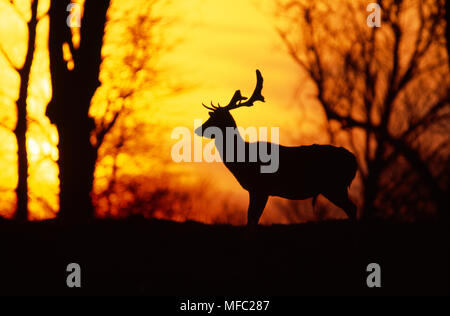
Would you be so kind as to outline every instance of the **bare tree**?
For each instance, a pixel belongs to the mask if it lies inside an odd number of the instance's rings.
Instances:
[[[156,35],[159,26],[163,26],[161,17],[154,14],[156,4],[164,1],[158,0],[139,2],[139,7],[133,6],[128,10],[122,5],[115,5],[105,0],[99,1],[85,0],[80,32],[80,45],[76,47],[70,28],[66,24],[66,9],[71,1],[53,1],[50,10],[50,31],[49,46],[53,93],[52,100],[47,109],[47,115],[56,126],[59,134],[60,207],[60,218],[88,220],[94,216],[94,208],[92,200],[95,171],[105,152],[112,155],[115,161],[134,130],[128,123],[131,115],[137,110],[136,100],[153,88],[159,77],[160,71],[155,65],[167,42],[163,37]],[[106,193],[113,191],[117,175],[117,164],[114,164]],[[136,128],[141,122],[134,122]]]
[[[445,0],[395,0],[381,1],[381,27],[370,28],[366,22],[368,14],[365,1],[324,1],[282,0],[277,2],[277,13],[280,23],[278,31],[285,44],[289,54],[313,83],[317,93],[316,98],[330,124],[330,131],[336,141],[343,142],[352,147],[358,159],[360,174],[363,183],[364,217],[392,214],[411,215],[412,209],[438,211],[441,216],[447,216],[448,208],[446,193],[448,189],[448,179],[450,120],[449,93],[450,82],[448,58],[445,42]]]
[[[120,166],[118,157],[122,154],[127,156],[128,165],[135,164],[138,160],[145,161],[158,159],[154,153],[160,153],[162,144],[158,136],[164,132],[162,127],[150,123],[148,118],[157,108],[154,103],[155,95],[179,93],[182,89],[178,82],[170,82],[165,73],[166,69],[160,65],[161,57],[171,49],[174,43],[169,40],[166,32],[172,22],[170,16],[161,16],[161,11],[168,2],[160,0],[150,0],[140,4],[139,10],[111,6],[111,13],[106,27],[101,78],[103,83],[94,97],[96,124],[96,129],[94,142],[98,155],[97,164],[102,171],[96,175],[96,184],[94,190],[95,202],[101,213],[108,215],[117,214],[120,207],[122,216],[125,211],[114,197],[121,194],[139,194],[136,199],[154,200],[147,196],[160,191],[150,184],[151,175],[131,178]],[[153,176],[154,183],[158,182],[158,170]],[[139,184],[143,186],[138,190],[134,190]],[[165,186],[162,190],[168,190]],[[145,193],[145,189],[151,190]]]
[[[110,0],[85,0],[83,15],[80,31],[80,40],[78,48],[73,41],[71,30],[67,24],[67,10],[70,0],[51,1],[49,13],[50,18],[49,43],[50,69],[53,95],[46,111],[51,123],[55,124],[59,135],[59,141],[58,145],[59,155],[58,161],[60,185],[60,208],[59,217],[68,220],[85,220],[93,217],[94,211],[92,204],[91,194],[96,160],[97,156],[95,148],[91,141],[91,134],[95,127],[95,123],[89,112],[92,97],[100,84],[99,77],[104,30]],[[63,50],[64,46],[68,47],[73,63],[72,67],[69,67],[64,57]]]
[[[19,97],[16,102],[17,114],[17,120],[14,132],[17,144],[18,166],[18,183],[16,189],[16,208],[15,219],[19,221],[26,221],[28,217],[28,164],[26,139],[27,127],[27,102],[30,73],[34,55],[36,35],[36,28],[38,21],[37,14],[38,0],[33,0],[30,2],[31,8],[31,16],[28,22],[16,8],[17,15],[21,17],[27,25],[28,35],[26,56],[24,62],[21,67],[17,67],[9,58],[8,54],[0,44],[0,48],[3,55],[8,61],[11,67],[17,71],[20,77]],[[10,1],[12,7],[15,7],[14,1]]]

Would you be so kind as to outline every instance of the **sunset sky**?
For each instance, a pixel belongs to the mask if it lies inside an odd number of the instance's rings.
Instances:
[[[171,130],[179,125],[194,129],[194,119],[206,120],[208,111],[200,105],[211,102],[225,104],[238,88],[244,96],[251,96],[255,83],[255,70],[260,69],[264,78],[263,94],[267,102],[255,104],[253,108],[235,109],[232,113],[239,127],[263,126],[280,128],[280,143],[290,145],[326,141],[326,136],[318,133],[323,117],[312,101],[307,111],[299,112],[298,107],[300,100],[307,101],[314,94],[299,83],[303,80],[298,67],[286,53],[277,33],[272,8],[253,0],[226,1],[206,0],[194,0],[186,2],[176,1],[162,7],[160,14],[174,20],[165,31],[168,41],[176,43],[171,51],[161,57],[158,63],[168,81],[175,82],[185,87],[183,92],[173,95],[155,93],[158,88],[143,94],[133,101],[142,105],[139,115],[150,123],[163,127],[158,135],[148,135],[150,141],[156,144],[163,144],[165,149],[157,153],[164,162],[163,169],[164,177],[169,177],[171,185],[189,191],[191,185],[202,191],[202,198],[197,199],[189,218],[209,223],[223,217],[226,222],[227,214],[218,215],[226,208],[233,213],[233,223],[244,223],[248,201],[247,192],[243,190],[221,163],[184,163],[176,164],[170,161],[170,146],[178,141],[170,138]],[[37,45],[33,64],[28,105],[29,117],[28,145],[30,170],[30,203],[31,219],[52,218],[57,210],[58,181],[57,176],[57,133],[45,116],[45,108],[51,96],[51,89],[47,50],[48,18],[46,14],[49,4],[48,0],[40,0]],[[12,130],[15,120],[15,104],[20,80],[4,56],[0,53],[0,93],[1,119],[0,136],[3,140],[0,146],[0,167],[3,171],[0,175],[0,214],[10,216],[14,210],[14,190],[16,183],[16,149]],[[18,14],[29,15],[26,9],[19,11],[28,1],[17,1],[18,13],[4,0],[0,0],[0,41],[3,49],[17,68],[23,62],[27,38],[25,24]],[[262,219],[263,223],[285,221],[270,201]],[[113,0],[110,14],[127,7],[134,7],[139,11],[139,1]],[[121,166],[123,173],[156,172],[154,167],[144,170],[125,162]],[[139,156],[142,165],[151,166],[155,153]],[[107,169],[100,166],[95,174],[100,178]],[[95,116],[96,104],[91,107]],[[109,45],[105,38],[104,48]]]

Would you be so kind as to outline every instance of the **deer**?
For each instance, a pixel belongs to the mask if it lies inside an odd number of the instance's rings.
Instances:
[[[275,196],[293,200],[301,200],[312,198],[313,209],[318,195],[322,195],[345,212],[349,220],[356,221],[357,207],[350,199],[348,195],[348,189],[356,174],[357,168],[357,163],[355,155],[343,147],[316,144],[291,147],[263,142],[246,142],[238,132],[230,136],[225,130],[231,128],[237,130],[237,124],[229,111],[242,107],[252,107],[256,101],[265,102],[265,98],[262,96],[263,78],[260,71],[256,70],[257,84],[250,98],[242,96],[240,90],[236,90],[229,103],[225,106],[215,105],[211,102],[211,106],[201,105],[209,110],[209,117],[202,125],[195,129],[195,134],[199,136],[214,139],[216,135],[203,132],[212,126],[221,131],[224,138],[219,145],[216,140],[214,140],[222,161],[238,182],[249,194],[249,203],[247,215],[247,226],[256,227],[258,223],[270,196]],[[261,166],[267,163],[258,158],[256,161],[229,159],[226,152],[229,148],[222,145],[232,140],[234,153],[236,153],[238,148],[245,148],[246,158],[252,146],[272,146],[278,153],[278,169],[274,172],[261,173]],[[231,137],[235,139],[225,139]]]

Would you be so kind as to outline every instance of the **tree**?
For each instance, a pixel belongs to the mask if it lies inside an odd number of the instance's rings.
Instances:
[[[28,165],[27,142],[26,136],[27,130],[27,102],[30,73],[33,60],[36,36],[36,28],[38,21],[37,14],[38,0],[31,0],[31,16],[27,24],[28,36],[27,45],[27,49],[24,62],[21,67],[16,67],[13,61],[10,60],[6,51],[0,45],[1,51],[11,66],[18,72],[20,79],[19,96],[16,102],[17,114],[17,120],[14,132],[17,144],[18,166],[18,183],[16,189],[16,208],[15,219],[19,221],[26,221],[28,218]],[[21,13],[17,11],[17,14],[22,17]],[[14,6],[13,0],[10,5]]]
[[[160,154],[165,144],[159,141],[163,133],[167,132],[166,128],[149,121],[148,116],[157,111],[156,98],[162,95],[166,96],[178,93],[182,90],[180,83],[164,75],[167,70],[161,61],[164,54],[171,50],[176,41],[167,34],[174,19],[166,13],[163,17],[159,12],[167,12],[166,7],[170,2],[158,0],[139,2],[139,9],[131,2],[129,7],[111,5],[103,49],[102,71],[100,75],[102,83],[94,98],[91,113],[96,117],[96,132],[93,141],[98,149],[98,155],[93,196],[97,214],[112,216],[136,213],[137,209],[134,205],[149,203],[154,204],[141,209],[141,213],[150,216],[149,208],[155,209],[164,204],[160,201],[163,197],[165,206],[168,210],[175,202],[169,203],[168,195],[175,197],[182,196],[168,189],[166,183],[161,187],[161,170],[167,161],[161,158]],[[139,175],[127,174],[133,167],[142,171]],[[159,168],[149,168],[149,159],[155,167],[155,161],[160,161]],[[125,160],[128,168],[123,168]]]
[[[380,215],[419,216],[412,211],[435,210],[443,217],[448,216],[448,205],[446,195],[448,188],[448,163],[450,127],[448,123],[450,116],[449,99],[450,83],[448,58],[445,43],[445,0],[423,0],[419,1],[401,0],[381,1],[381,27],[369,28],[367,22],[366,1],[341,1],[337,2],[319,1],[286,0],[278,1],[277,12],[280,19],[279,33],[289,54],[314,85],[317,94],[316,98],[328,121],[331,138],[348,144],[356,154],[363,186],[364,218]]]
[[[162,87],[160,77],[161,70],[157,65],[159,58],[170,46],[169,41],[165,38],[163,30],[169,20],[160,16],[157,12],[165,2],[160,0],[141,1],[136,9],[136,2],[110,6],[109,2],[86,0],[84,7],[84,12],[80,32],[80,44],[77,48],[76,41],[66,23],[67,14],[65,10],[69,2],[53,3],[50,10],[50,34],[49,47],[53,90],[54,94],[47,110],[47,115],[58,128],[60,139],[59,147],[60,157],[58,164],[60,171],[60,218],[85,220],[94,217],[93,195],[98,204],[98,198],[93,190],[96,169],[106,155],[113,158],[113,165],[106,189],[101,195],[109,200],[109,196],[115,191],[118,170],[117,157],[126,148],[136,156],[137,150],[145,151],[148,144],[143,145],[142,139],[151,127],[138,120],[139,107],[136,101],[141,98],[148,100],[144,95],[150,91],[158,93],[155,88],[173,93],[179,91],[179,87]],[[139,143],[139,148],[130,149],[129,139],[142,137],[133,143]]]
[[[67,10],[70,0],[51,1],[49,14],[50,18],[49,42],[50,67],[53,96],[47,108],[46,114],[52,123],[56,125],[59,136],[59,141],[58,145],[59,155],[58,163],[60,184],[60,207],[59,218],[67,220],[85,220],[93,217],[94,213],[91,196],[97,153],[94,146],[91,142],[91,134],[95,129],[95,123],[89,112],[92,97],[100,84],[99,77],[102,45],[107,12],[110,2],[109,0],[86,0],[84,4],[84,11],[81,26],[79,33],[80,39],[78,48],[73,41],[71,30],[67,24]],[[68,47],[74,67],[69,67],[64,57],[63,46]]]

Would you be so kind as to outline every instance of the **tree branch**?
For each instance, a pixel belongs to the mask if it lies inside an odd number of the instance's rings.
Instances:
[[[9,57],[7,53],[4,49],[2,45],[0,43],[0,51],[8,63],[14,70],[18,71],[18,70],[12,61]]]

